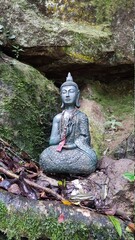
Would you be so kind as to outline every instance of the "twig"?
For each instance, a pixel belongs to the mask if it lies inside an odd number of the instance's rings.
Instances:
[[[21,161],[24,162],[24,160],[14,152],[14,151],[7,147],[4,148],[10,152],[10,153],[16,157]]]
[[[51,189],[46,187],[43,187],[25,178],[24,177],[25,182],[29,185],[35,188],[40,189],[48,193],[49,193],[55,197],[59,200],[65,200],[62,196],[58,194]],[[10,171],[5,169],[6,168],[0,167],[0,172],[1,172],[9,176],[9,177],[19,179],[19,176]]]
[[[5,145],[9,147],[10,145],[1,138],[0,137],[0,141]]]
[[[1,137],[0,140],[0,142],[4,145],[5,149],[9,151],[12,155],[18,158],[19,160],[24,162],[24,160],[16,153],[15,152],[8,142],[4,141]],[[29,160],[33,161],[37,164],[36,160],[32,158],[29,154],[24,151],[22,152],[26,153],[29,159]]]

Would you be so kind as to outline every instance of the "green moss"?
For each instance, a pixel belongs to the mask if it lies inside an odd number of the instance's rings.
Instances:
[[[87,56],[82,54],[71,52],[68,54],[73,58],[86,62],[88,62],[91,63],[89,62],[93,63],[94,61],[93,57]]]
[[[96,61],[100,61],[100,59],[104,58],[104,52],[109,51],[107,50],[111,48],[111,42],[110,38],[111,34],[109,30],[107,30],[107,29],[103,31],[103,26],[99,26],[94,27],[89,24],[80,24],[82,25],[72,23],[71,24],[67,26],[67,27],[72,38],[72,42],[71,46],[70,46],[63,48],[66,54],[78,60],[79,61],[80,60],[86,62],[92,63]]]
[[[133,92],[133,81],[132,79],[126,80],[119,80],[119,82],[116,78],[116,80],[109,81],[105,83],[102,83],[98,81],[88,81],[87,89],[85,89],[85,93],[83,90],[82,94],[84,97],[93,100],[102,105],[106,118],[110,117],[112,115],[117,118],[122,120],[128,115],[133,115],[133,101],[134,97]],[[92,93],[89,92],[89,87],[92,91]]]
[[[0,202],[0,215],[1,219],[0,224],[0,231],[6,234],[8,240],[14,239],[19,240],[23,237],[25,237],[29,240],[36,240],[40,238],[44,238],[46,237],[52,240],[86,240],[90,239],[97,240],[118,240],[119,238],[117,233],[113,227],[108,229],[104,226],[99,224],[100,223],[91,224],[89,227],[82,223],[75,222],[67,220],[61,223],[58,222],[58,217],[54,212],[50,213],[50,215],[46,217],[42,214],[35,212],[31,209],[26,210],[21,212],[15,211],[11,208],[8,211],[5,205],[1,200]],[[124,231],[123,238],[124,239],[134,240],[132,234],[126,233]]]
[[[0,64],[1,81],[5,88],[2,87],[1,91],[3,98],[0,105],[1,110],[2,114],[1,118],[6,120],[3,123],[0,131],[1,137],[11,140],[21,149],[27,151],[31,156],[36,158],[41,151],[48,145],[48,139],[50,135],[50,129],[53,116],[57,111],[59,98],[58,93],[52,82],[48,80],[37,71],[30,67],[24,64],[14,61],[13,65],[7,64]]]
[[[40,214],[38,214],[30,209],[24,212],[12,212],[12,208],[10,212],[8,212],[5,206],[1,201],[0,204],[0,216],[2,220],[1,222],[0,220],[0,229],[1,231],[6,233],[8,238],[8,240],[15,238],[16,240],[20,240],[22,236],[23,237],[26,237],[30,240],[35,240],[40,238],[41,237],[47,237],[52,240],[72,240],[70,239],[79,240],[87,240],[88,238],[89,231],[87,227],[83,224],[79,224],[71,221],[65,221],[61,223],[58,222],[58,216],[54,213],[53,212],[50,216],[46,217]]]
[[[128,117],[133,115],[133,81],[131,80],[124,80],[126,81],[121,80],[117,81],[117,79],[112,81],[109,81],[105,83],[97,81],[88,80],[88,81],[85,79],[87,83],[87,88],[86,86],[82,92],[82,97],[86,99],[93,100],[94,100],[100,105],[101,105],[104,117],[105,117],[105,121],[109,121],[107,120],[111,118],[118,120],[116,121],[121,121],[126,119]],[[95,121],[93,121],[92,116],[89,116],[90,124],[90,128],[91,138],[92,145],[95,150],[97,154],[99,159],[102,155],[105,149],[106,149],[105,138],[105,133],[103,124],[102,122],[101,126]],[[88,115],[87,111],[85,113]]]
[[[96,14],[96,19],[98,23],[102,23],[106,21],[109,22],[111,22],[112,18],[118,10],[125,10],[132,9],[134,6],[134,1],[132,0],[101,0],[92,0],[91,2],[94,7],[95,7]]]
[[[94,121],[90,121],[91,137],[92,146],[94,149],[97,155],[98,159],[100,159],[101,155],[102,157],[103,152],[105,149],[104,139],[104,135],[103,131],[101,131],[100,127],[95,124]]]
[[[47,3],[44,1],[40,1],[40,3],[36,4],[44,9],[45,9],[46,15],[50,17],[55,17],[55,16],[63,20],[73,20],[77,22],[79,21],[81,22],[83,21],[96,24],[94,23],[96,22],[100,23],[107,22],[111,22],[112,19],[114,14],[120,9],[124,10],[131,9],[134,5],[134,1],[132,0],[81,0],[77,0],[71,1],[63,0],[58,2],[57,0],[50,0],[52,1],[47,1]]]

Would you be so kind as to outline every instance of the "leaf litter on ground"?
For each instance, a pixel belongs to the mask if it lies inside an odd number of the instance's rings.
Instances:
[[[90,188],[95,184],[91,181],[92,185],[88,186],[90,184],[83,185],[83,189],[80,183],[82,179],[86,179],[81,176],[70,176],[66,177],[61,175],[61,178],[55,176],[55,178],[46,176],[40,168],[37,162],[34,161],[28,154],[23,151],[18,150],[18,148],[6,142],[2,139],[0,139],[0,188],[5,189],[5,190],[14,194],[21,195],[29,199],[42,200],[56,200],[61,201],[65,205],[71,206],[72,205],[78,206],[82,208],[86,208],[91,211],[95,211],[104,214],[109,215],[113,215],[111,216],[117,215],[117,211],[116,206],[111,206],[110,208],[106,207],[105,200],[100,199],[96,199],[96,194],[95,196],[91,195]],[[126,219],[126,215],[122,218]],[[101,186],[98,187],[101,188]]]

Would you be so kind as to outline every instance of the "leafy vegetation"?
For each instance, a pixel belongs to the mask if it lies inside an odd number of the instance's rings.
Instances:
[[[13,50],[12,51],[15,55],[15,57],[17,60],[20,54],[20,52],[23,52],[24,51],[21,47],[17,45],[13,45]]]
[[[128,79],[123,81],[122,79],[118,81],[117,79],[113,79],[112,81],[104,82],[96,81],[92,81],[88,80],[87,90],[85,87],[85,92],[82,91],[82,96],[91,100],[95,100],[97,102],[102,106],[104,110],[105,116],[107,120],[114,119],[118,122],[121,120],[126,119],[124,118],[133,114],[133,97],[134,99],[133,90],[133,81],[132,79]]]
[[[118,127],[122,127],[122,123],[118,121],[114,118],[111,118],[111,119],[105,122],[105,128],[108,129],[113,130],[117,130]]]
[[[110,215],[109,217],[108,215],[108,217],[114,226],[120,238],[121,238],[122,234],[122,229],[121,228],[120,221],[115,217]]]
[[[2,46],[6,41],[8,45],[12,45],[13,44],[13,40],[17,39],[15,38],[17,37],[13,34],[12,33],[9,28],[5,27],[3,23],[2,25],[0,22],[0,35],[1,33],[0,38],[0,46]]]
[[[1,36],[0,41],[0,46],[3,46],[5,44],[11,47],[12,48],[12,52],[13,52],[16,59],[18,59],[18,58],[20,54],[20,53],[24,51],[20,46],[15,44],[16,35],[12,34],[11,30],[3,25],[4,24],[0,24],[0,32]]]
[[[134,182],[135,178],[135,174],[133,173],[127,172],[123,174],[123,177],[131,182]]]

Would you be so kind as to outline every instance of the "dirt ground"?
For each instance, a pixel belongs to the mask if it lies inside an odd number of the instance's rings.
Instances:
[[[116,149],[119,144],[129,136],[132,131],[133,133],[134,127],[134,117],[132,116],[127,116],[122,122],[121,120],[122,127],[120,127],[116,130],[112,130],[108,131],[105,132],[105,141],[106,151],[110,153],[115,149]]]

